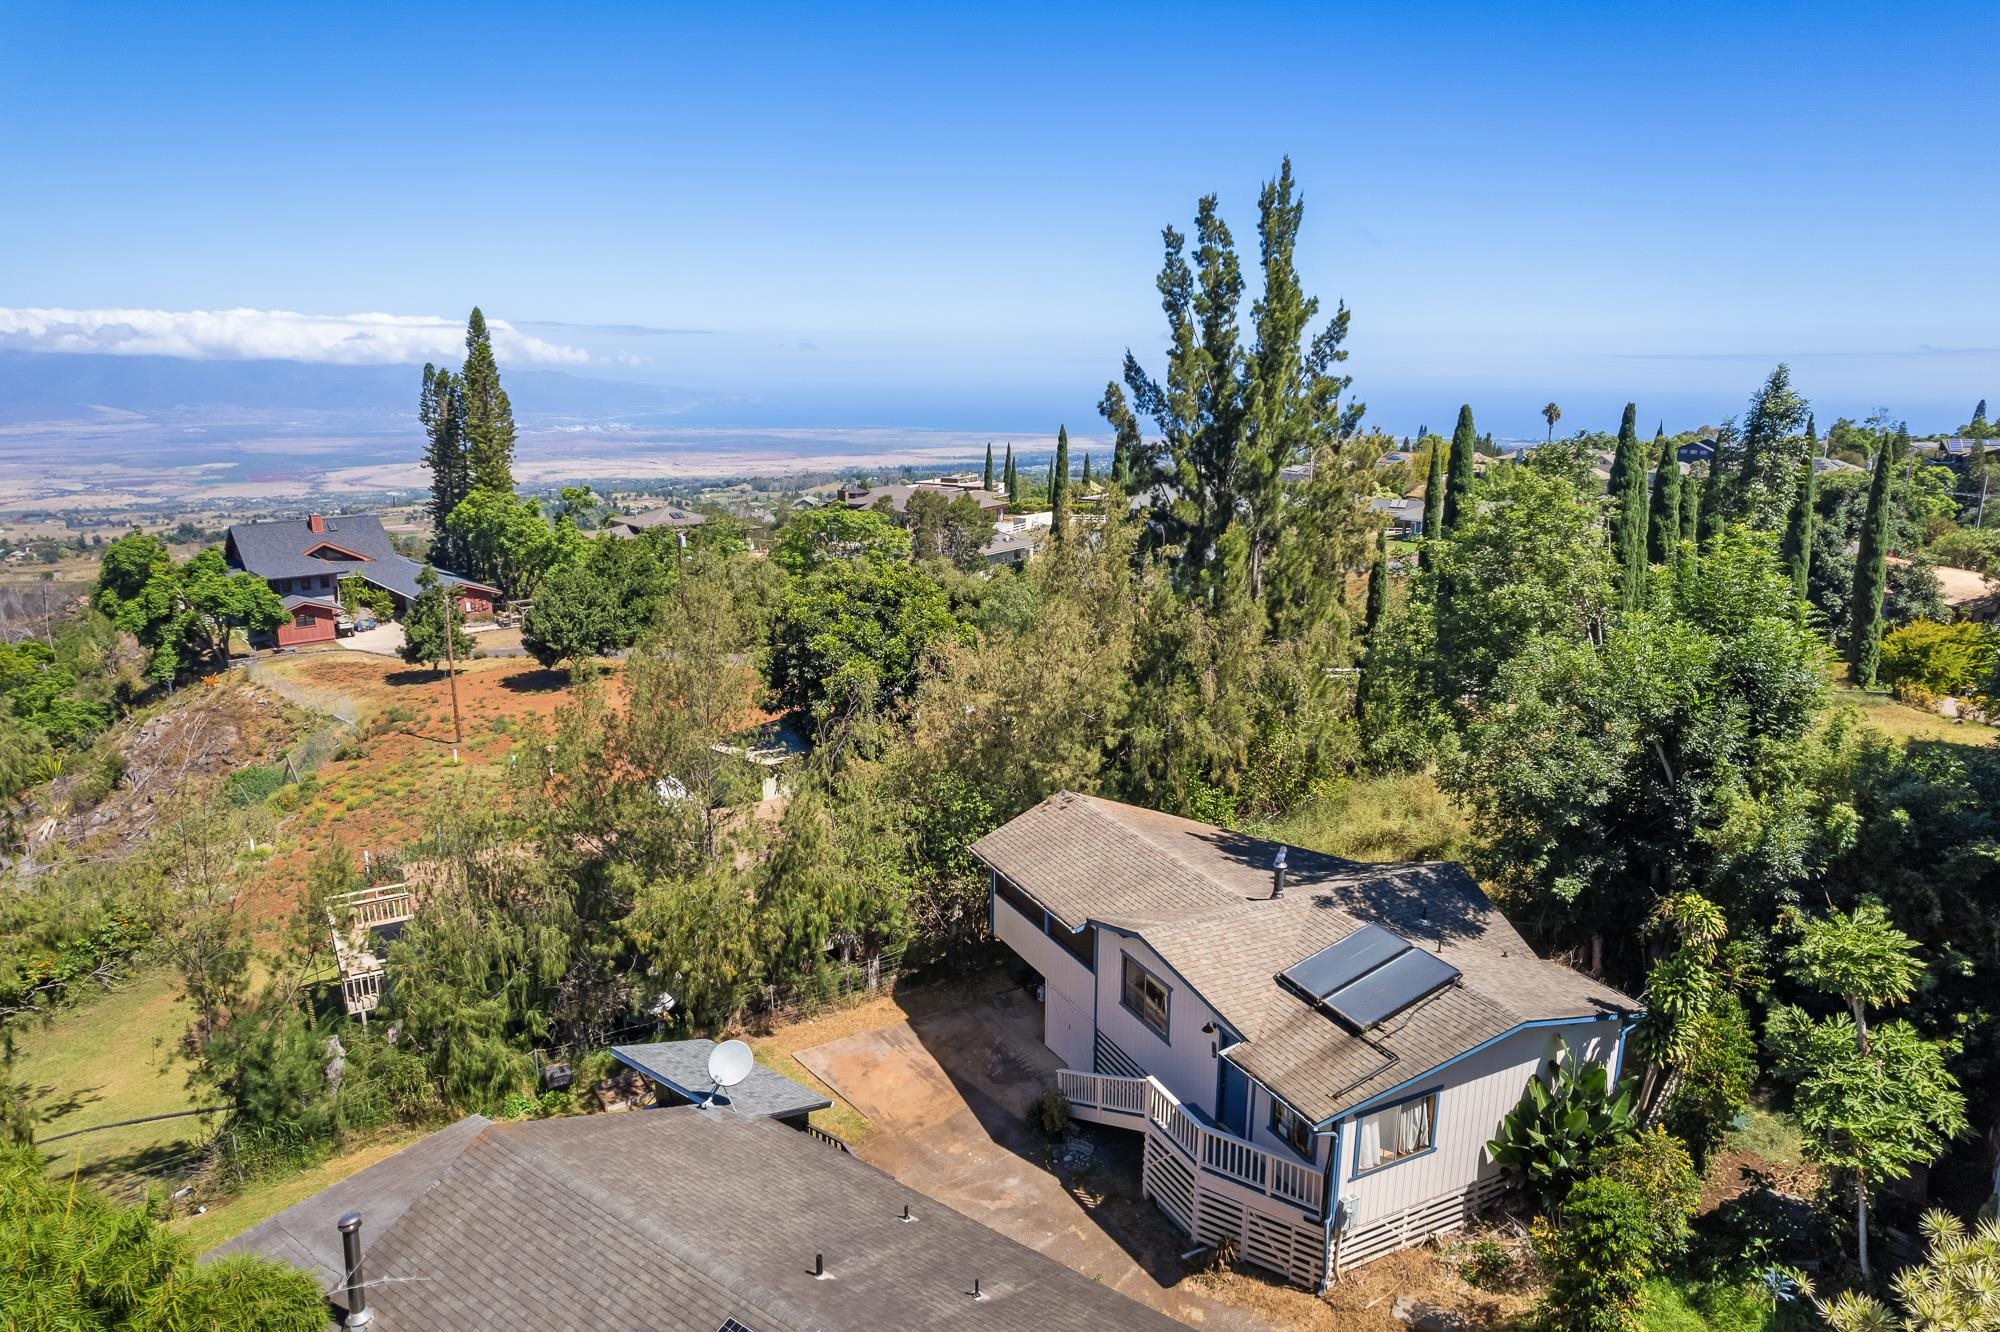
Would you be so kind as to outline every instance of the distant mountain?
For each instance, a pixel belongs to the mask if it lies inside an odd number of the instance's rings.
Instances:
[[[106,408],[149,415],[229,410],[415,415],[419,388],[418,366],[341,366],[277,360],[199,361],[174,358],[0,351],[0,423],[80,419]],[[566,416],[598,417],[621,412],[679,412],[704,400],[689,390],[576,376],[556,371],[502,367],[505,385],[519,417]]]

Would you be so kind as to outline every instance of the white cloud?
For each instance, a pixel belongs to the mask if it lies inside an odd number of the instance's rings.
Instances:
[[[345,365],[414,364],[426,361],[455,362],[463,356],[464,323],[441,317],[371,313],[323,315],[245,309],[183,312],[131,309],[0,308],[0,348],[55,352],[164,356],[200,360],[273,359]],[[589,352],[527,335],[502,320],[488,319],[498,360],[513,364],[580,365],[593,360]]]

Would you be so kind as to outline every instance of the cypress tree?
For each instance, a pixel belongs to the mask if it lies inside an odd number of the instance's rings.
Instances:
[[[1610,473],[1610,534],[1613,553],[1620,566],[1621,598],[1626,609],[1635,609],[1643,598],[1646,563],[1646,466],[1636,435],[1636,405],[1628,402],[1624,410]]]
[[[1854,579],[1848,650],[1852,683],[1862,688],[1874,687],[1879,663],[1888,540],[1889,499],[1894,471],[1908,442],[1907,426],[1892,436],[1885,435],[1878,449],[1861,532]]]
[[[1818,446],[1815,422],[1809,414],[1806,429],[1806,454],[1788,519],[1782,546],[1782,553],[1788,565],[1797,599],[1803,604],[1808,596],[1816,491]]]
[[[989,492],[994,489],[994,463],[992,446],[989,440],[985,450],[984,470],[982,484],[982,489]]]
[[[1447,449],[1441,439],[1430,452],[1423,513],[1423,532],[1426,542],[1420,557],[1422,568],[1429,569],[1432,564],[1431,544],[1443,537],[1444,477],[1444,461]]]
[[[1700,537],[1700,526],[1703,492],[1702,480],[1690,473],[1683,478],[1681,489],[1681,540],[1691,545],[1698,544]]]
[[[1647,554],[1650,564],[1664,564],[1668,562],[1681,535],[1682,476],[1675,446],[1664,436],[1663,422],[1655,436],[1655,476],[1649,512]]]
[[[1718,438],[1715,443],[1715,451],[1709,465],[1709,471],[1700,505],[1699,537],[1704,541],[1719,533],[1723,525],[1727,508],[1729,477],[1723,466],[1722,440]]]
[[[481,310],[475,307],[470,316],[466,340],[467,354],[460,379],[464,402],[464,437],[472,489],[512,493],[514,487],[511,466],[517,434],[509,400],[501,385],[486,321]]]
[[[1088,489],[1092,481],[1092,463],[1090,453],[1085,451],[1081,475],[1081,485]]]
[[[1968,434],[1975,438],[1984,438],[1989,427],[1987,417],[1987,400],[1982,398],[1977,404],[1969,426]]]
[[[429,507],[433,526],[432,559],[448,568],[464,567],[446,530],[446,520],[471,489],[464,434],[464,402],[461,381],[448,370],[439,370],[427,363],[423,368],[420,398],[420,418],[428,438],[423,461],[432,478],[432,495]]]
[[[1477,439],[1470,404],[1461,406],[1452,441],[1441,522],[1441,526],[1446,532],[1455,526],[1474,480],[1473,460]]]
[[[1369,577],[1365,607],[1364,630],[1365,653],[1361,680],[1356,695],[1356,720],[1365,722],[1369,708],[1373,672],[1378,656],[1377,652],[1384,629],[1388,598],[1388,537],[1386,528],[1378,532],[1376,555]]]
[[[1052,511],[1052,533],[1056,540],[1063,540],[1070,514],[1069,491],[1069,443],[1065,426],[1059,426],[1056,455],[1051,465],[1050,480],[1050,499]]]
[[[1010,503],[1018,502],[1018,480],[1011,442],[1006,445],[1003,473],[1003,483],[1007,498]]]

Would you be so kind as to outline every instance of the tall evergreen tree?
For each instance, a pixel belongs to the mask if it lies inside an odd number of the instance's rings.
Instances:
[[[1701,527],[1703,495],[1703,480],[1690,472],[1683,478],[1681,488],[1681,540],[1691,545],[1697,544],[1701,537]]]
[[[1987,400],[1982,398],[1977,402],[1967,433],[1974,438],[1985,438],[1989,429],[1989,424],[1987,418]]]
[[[1624,409],[1610,473],[1610,536],[1614,557],[1618,563],[1622,604],[1628,609],[1636,609],[1643,598],[1647,551],[1646,462],[1636,434],[1636,404],[1628,403]]]
[[[1780,362],[1751,400],[1743,437],[1742,471],[1738,479],[1743,516],[1758,530],[1771,530],[1791,499],[1790,442],[1802,426],[1809,412],[1805,401],[1791,386],[1789,366]]]
[[[464,434],[471,489],[513,493],[514,483],[511,468],[517,433],[508,397],[501,384],[487,323],[477,306],[471,312],[466,339],[467,354],[460,379],[464,406]]]
[[[1709,470],[1699,505],[1699,537],[1703,542],[1720,533],[1727,517],[1731,477],[1724,464],[1723,440],[1719,437],[1715,442],[1715,451],[1709,462]]]
[[[1432,568],[1433,559],[1431,543],[1441,539],[1445,533],[1443,519],[1445,496],[1444,467],[1446,448],[1442,440],[1431,449],[1428,466],[1423,515],[1423,531],[1426,542],[1419,560],[1424,569]]]
[[[1112,483],[1128,493],[1158,481],[1157,459],[1147,453],[1137,419],[1128,404],[1123,390],[1115,380],[1108,383],[1099,405],[1099,412],[1114,429],[1114,449],[1110,478]]]
[[[1790,572],[1797,600],[1804,604],[1808,595],[1815,506],[1816,506],[1818,441],[1814,419],[1808,414],[1806,430],[1806,456],[1801,466],[1782,544],[1782,552]]]
[[[982,488],[990,493],[994,487],[994,463],[992,446],[990,442],[986,445]]]
[[[1006,447],[1003,474],[1003,484],[1009,503],[1017,503],[1019,499],[1018,477],[1011,442]]]
[[[461,381],[448,370],[439,370],[427,362],[423,369],[419,416],[428,437],[423,461],[431,476],[432,560],[451,569],[464,568],[462,553],[447,530],[447,519],[469,492],[471,485],[464,435],[464,402]]]
[[[1059,541],[1065,539],[1070,512],[1069,442],[1065,425],[1060,425],[1055,458],[1052,463],[1050,497],[1052,512],[1052,536]]]
[[[1365,723],[1372,694],[1370,672],[1387,670],[1387,656],[1376,652],[1385,633],[1389,588],[1389,558],[1387,528],[1378,533],[1375,556],[1367,585],[1363,632],[1366,655],[1364,659],[1362,679],[1355,698],[1357,720]]]
[[[1889,535],[1890,499],[1894,472],[1908,446],[1907,427],[1901,427],[1893,437],[1885,432],[1877,453],[1861,532],[1856,562],[1848,648],[1852,683],[1863,688],[1874,686],[1879,665]]]
[[[1446,532],[1455,528],[1474,481],[1474,456],[1477,440],[1472,411],[1468,404],[1461,406],[1452,440],[1440,527]]]
[[[1675,445],[1665,436],[1663,422],[1655,435],[1655,475],[1649,511],[1647,548],[1648,561],[1654,564],[1666,564],[1681,536],[1682,475]]]

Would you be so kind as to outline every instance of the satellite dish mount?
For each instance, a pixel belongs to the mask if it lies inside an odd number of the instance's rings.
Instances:
[[[749,1074],[754,1066],[754,1055],[746,1043],[732,1039],[714,1045],[708,1060],[708,1071],[714,1086],[708,1097],[703,1103],[704,1108],[713,1106],[719,1093],[742,1082]]]

